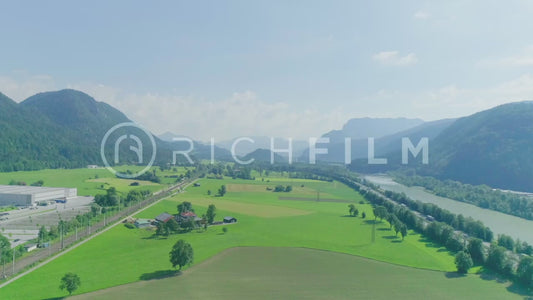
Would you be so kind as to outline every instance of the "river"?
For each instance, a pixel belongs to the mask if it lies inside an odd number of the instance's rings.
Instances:
[[[395,192],[403,192],[412,199],[427,203],[433,203],[440,207],[456,214],[462,214],[481,221],[495,233],[495,239],[498,234],[506,234],[516,239],[517,238],[530,244],[533,245],[533,221],[528,220],[498,212],[491,210],[485,209],[469,204],[447,198],[437,196],[420,187],[408,187],[393,181],[392,177],[385,175],[366,175],[362,177],[377,185],[381,186],[381,188]]]

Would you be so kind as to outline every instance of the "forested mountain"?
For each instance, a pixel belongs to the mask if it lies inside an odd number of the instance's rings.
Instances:
[[[0,171],[35,170],[45,168],[65,168],[84,167],[89,164],[102,165],[102,161],[100,153],[100,144],[107,131],[117,124],[130,121],[124,114],[106,103],[98,102],[85,93],[73,90],[61,90],[61,91],[41,93],[31,97],[18,104],[4,95],[0,93]],[[188,149],[188,145],[165,142],[156,137],[157,153],[156,164],[163,165],[172,162],[172,151]],[[194,159],[208,159],[210,155],[210,147],[195,142],[195,150],[191,153]],[[121,161],[133,163],[137,160],[137,156],[126,147],[120,147],[120,154]],[[217,149],[217,158],[227,158],[228,154],[223,149]],[[145,162],[150,160],[151,151],[144,151],[143,156]],[[150,143],[148,139],[139,133],[143,145]],[[184,162],[185,158],[179,155],[178,162]],[[124,132],[118,129],[115,136]],[[109,144],[106,150],[112,150]]]
[[[460,119],[444,131],[435,140],[431,149],[432,163],[427,172],[442,178],[449,178],[470,184],[486,184],[493,187],[516,190],[533,191],[533,102],[528,101],[503,105]]]
[[[417,174],[433,176],[442,179],[451,179],[472,184],[485,184],[492,187],[533,192],[533,101],[506,104],[459,119],[452,124],[430,141],[429,152],[429,164],[410,163],[407,167],[400,165],[401,149],[396,150],[387,155],[388,164],[380,166],[368,166],[364,160],[355,160],[352,165],[355,170],[367,172],[396,169],[407,170],[416,170]]]

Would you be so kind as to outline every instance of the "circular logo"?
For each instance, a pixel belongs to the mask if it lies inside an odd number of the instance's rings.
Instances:
[[[156,154],[156,145],[154,137],[148,130],[141,126],[132,122],[126,122],[115,125],[107,131],[102,140],[100,150],[103,163],[108,170],[115,175],[122,178],[133,179],[147,172],[152,166],[155,160]],[[119,129],[125,127],[132,127],[141,130],[150,140],[153,151],[150,161],[145,167],[145,168],[138,172],[133,174],[119,172],[110,165],[105,154],[105,146],[110,135]],[[136,147],[130,145],[130,150],[137,154],[138,163],[142,165],[143,163],[143,144],[139,137],[133,134],[124,134],[115,141],[114,154],[114,158],[115,164],[119,163],[119,149],[121,142],[127,139],[131,139],[136,143]]]

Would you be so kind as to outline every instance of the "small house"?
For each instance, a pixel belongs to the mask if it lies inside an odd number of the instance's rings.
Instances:
[[[134,223],[134,225],[138,228],[148,228],[152,225],[151,224],[150,220],[146,219],[137,219]]]
[[[29,252],[37,249],[37,244],[28,244],[23,247],[27,250],[25,251]]]
[[[237,221],[237,219],[233,217],[229,216],[225,217],[224,216],[223,222],[226,223],[236,223]]]
[[[155,218],[156,221],[160,223],[165,223],[169,221],[169,220],[173,218],[173,216],[168,213],[164,212],[166,213],[162,213]]]
[[[188,212],[184,212],[179,215],[179,222],[186,222],[192,219],[194,221],[196,220],[197,216],[194,212],[190,211],[186,211]]]

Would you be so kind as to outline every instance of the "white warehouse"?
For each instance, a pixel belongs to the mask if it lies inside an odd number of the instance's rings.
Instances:
[[[77,188],[63,188],[41,187],[27,186],[5,185],[0,185],[0,206],[32,206],[36,205],[40,202],[44,202],[58,200],[66,200],[77,197]]]

